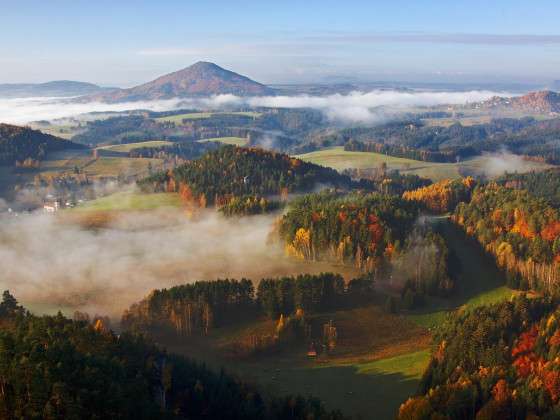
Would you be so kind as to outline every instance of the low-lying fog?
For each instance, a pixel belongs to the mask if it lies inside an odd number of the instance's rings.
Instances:
[[[274,220],[273,216],[259,216],[234,220],[227,220],[212,212],[197,220],[190,221],[180,210],[167,210],[130,214],[117,218],[109,229],[87,230],[63,215],[57,216],[38,214],[0,219],[0,288],[9,290],[27,307],[38,312],[53,312],[60,309],[69,314],[76,310],[109,315],[119,319],[122,311],[154,289],[201,280],[212,280],[226,277],[260,279],[267,276],[326,271],[332,268],[323,264],[303,264],[285,257],[279,246],[267,242]]]
[[[481,91],[450,92],[375,90],[370,92],[353,92],[346,95],[338,94],[322,96],[299,95],[295,96],[241,97],[233,95],[219,95],[207,98],[189,99],[177,99],[109,104],[97,102],[81,103],[70,99],[62,100],[58,98],[30,98],[0,99],[0,122],[16,124],[23,124],[33,121],[54,119],[68,117],[90,112],[119,111],[142,109],[157,111],[165,111],[184,108],[221,110],[230,107],[269,107],[292,108],[312,108],[321,110],[330,120],[349,123],[375,123],[380,122],[399,112],[399,108],[415,106],[432,106],[446,104],[461,104],[482,101],[496,95],[511,96],[511,94],[502,92]],[[378,107],[387,107],[392,108],[383,110]]]
[[[534,170],[544,170],[548,165],[544,163],[530,161],[519,155],[513,154],[504,149],[495,153],[486,153],[482,155],[483,166],[481,168],[481,173],[490,178],[498,177],[504,175],[504,173],[511,173],[515,172],[522,173],[528,172]]]

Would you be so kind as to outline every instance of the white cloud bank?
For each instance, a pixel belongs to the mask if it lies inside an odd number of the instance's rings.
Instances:
[[[51,98],[0,99],[0,123],[24,124],[34,121],[69,117],[90,112],[124,111],[138,109],[157,111],[165,111],[183,108],[210,109],[220,109],[236,107],[312,108],[322,111],[330,120],[347,123],[376,123],[384,120],[390,115],[401,112],[407,107],[418,106],[431,106],[447,104],[461,104],[482,101],[496,95],[511,96],[511,94],[501,92],[483,91],[446,92],[418,91],[375,90],[368,92],[352,92],[346,95],[338,94],[323,96],[312,96],[306,95],[288,96],[241,97],[233,95],[219,95],[206,98],[178,99],[118,103],[112,104],[99,102],[81,103]]]
[[[0,123],[25,124],[33,121],[48,120],[70,117],[91,112],[124,111],[140,109],[147,109],[155,111],[164,111],[176,109],[180,101],[176,99],[161,101],[145,101],[112,104],[97,102],[82,103],[74,102],[70,99],[37,97],[35,98],[0,98]]]
[[[0,290],[8,289],[27,307],[38,312],[52,312],[61,309],[70,314],[75,310],[106,314],[119,319],[123,310],[149,293],[152,289],[218,278],[249,278],[256,281],[264,277],[299,273],[328,271],[330,267],[323,264],[306,264],[286,258],[281,247],[269,242],[269,234],[275,216],[258,216],[230,221],[210,212],[200,219],[190,220],[179,210],[167,209],[149,212],[128,213],[117,218],[108,227],[97,230],[89,230],[61,217],[38,214],[0,219],[0,264],[2,271],[0,278]]]

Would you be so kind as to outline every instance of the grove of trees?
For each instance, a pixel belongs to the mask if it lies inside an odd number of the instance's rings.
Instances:
[[[303,192],[312,190],[317,184],[329,185],[346,189],[352,185],[351,179],[331,169],[305,162],[287,155],[258,148],[243,148],[232,146],[222,146],[220,149],[208,152],[198,159],[180,166],[169,172],[156,174],[139,182],[139,186],[146,191],[167,191],[180,192],[186,199],[209,205],[219,205],[227,203],[234,197],[250,195],[254,196],[283,195],[293,192]]]
[[[205,335],[213,328],[234,324],[241,321],[266,317],[274,320],[281,316],[290,316],[300,311],[307,314],[323,312],[351,304],[359,303],[371,296],[373,289],[373,278],[363,277],[351,280],[347,286],[340,275],[329,273],[323,273],[317,275],[301,274],[303,275],[261,279],[258,283],[256,294],[253,282],[247,279],[229,279],[210,281],[202,281],[154,291],[140,302],[131,306],[123,315],[121,323],[125,329],[139,331],[152,331],[163,328],[182,336]]]
[[[466,202],[470,201],[471,193],[477,182],[471,177],[467,177],[460,180],[443,180],[433,184],[413,190],[403,192],[403,198],[421,203],[429,210],[436,213],[445,213],[454,210],[457,204],[461,202]]]
[[[416,202],[404,200],[398,197],[375,193],[367,194],[356,193],[347,195],[324,192],[298,198],[290,204],[280,223],[279,233],[284,242],[287,254],[297,258],[315,260],[334,260],[353,265],[367,272],[372,272],[376,275],[393,275],[395,283],[399,283],[404,294],[408,290],[415,294],[447,294],[454,288],[448,274],[448,251],[445,241],[426,224],[422,227],[417,226],[420,207]]]

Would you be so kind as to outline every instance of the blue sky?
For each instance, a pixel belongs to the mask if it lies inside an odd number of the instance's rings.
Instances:
[[[560,78],[560,1],[477,0],[355,1],[350,0],[250,1],[35,0],[15,1],[0,0],[0,82],[37,82],[58,79],[84,80],[109,85],[129,86],[181,68],[199,60],[212,61],[266,83],[277,83],[352,80],[467,81],[545,82]]]

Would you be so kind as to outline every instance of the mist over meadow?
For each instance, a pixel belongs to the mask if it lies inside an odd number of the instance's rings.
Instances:
[[[0,287],[11,290],[26,307],[39,312],[52,312],[60,309],[70,314],[75,310],[104,314],[119,318],[124,309],[155,289],[202,280],[231,277],[258,280],[263,277],[321,270],[322,266],[304,265],[285,257],[281,248],[268,240],[274,216],[258,216],[228,221],[212,211],[196,219],[190,219],[180,210],[165,209],[146,213],[128,213],[115,218],[108,226],[94,230],[83,228],[74,218],[53,216],[40,213],[15,217],[6,217],[0,220],[0,265],[4,269],[0,279]]]

